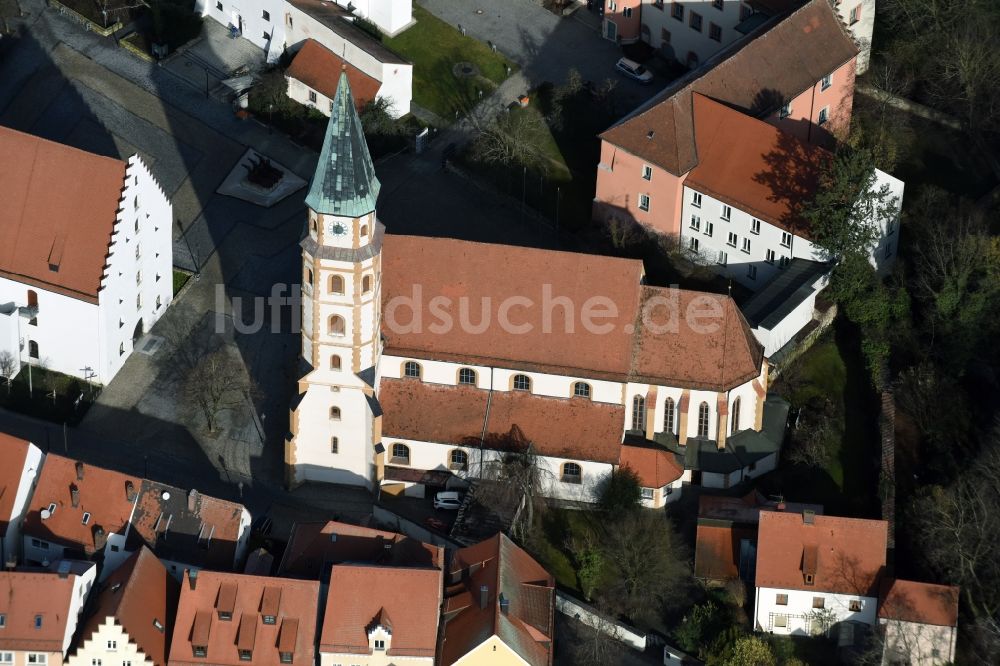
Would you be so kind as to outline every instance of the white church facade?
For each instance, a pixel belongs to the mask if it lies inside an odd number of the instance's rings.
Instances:
[[[379,189],[345,73],[341,78],[319,164],[307,197],[308,229],[303,242],[302,374],[286,447],[287,483],[314,481],[352,484],[417,496],[442,479],[487,476],[498,458],[528,449],[545,472],[545,495],[566,501],[593,502],[613,470],[628,465],[649,485],[642,490],[647,505],[663,506],[686,481],[724,488],[774,468],[788,404],[767,400],[768,366],[762,349],[729,296],[646,286],[641,261],[452,240],[387,234],[374,209]]]
[[[95,155],[10,129],[0,127],[0,151],[6,158],[0,166],[0,239],[0,353],[10,352],[22,367],[29,364],[105,384],[116,375],[143,334],[160,318],[172,300],[172,204],[138,154],[123,161]]]

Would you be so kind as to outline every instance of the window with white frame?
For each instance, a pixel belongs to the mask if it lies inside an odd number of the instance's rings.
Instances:
[[[741,251],[744,253],[749,254],[751,250],[751,242],[749,238],[743,238],[742,243]]]
[[[467,468],[468,464],[468,455],[464,450],[456,449],[450,452],[449,459],[449,468],[453,470],[463,470]]]
[[[632,420],[632,430],[637,431],[644,431],[646,422],[646,413],[645,398],[640,395],[635,395],[633,399]]]
[[[654,500],[654,489],[650,488],[641,488],[641,499],[646,500]]]
[[[477,378],[475,370],[468,368],[460,368],[458,376],[458,380],[459,384],[468,385],[476,385],[477,381]]]
[[[774,626],[776,627],[783,628],[787,627],[787,615],[781,614],[775,614],[774,617]]]
[[[751,220],[751,228],[750,230],[752,234],[759,234],[760,232],[761,221],[755,218]]]
[[[712,237],[714,230],[714,224],[711,222],[706,222],[704,232],[705,236]]]
[[[700,230],[701,226],[701,222],[700,217],[696,215],[692,215],[690,221],[690,228],[696,231]]]
[[[692,192],[692,206],[701,208],[702,203],[702,194],[697,192]]]
[[[829,107],[824,107],[819,111],[818,120],[818,124],[821,125],[825,124],[829,119]]]
[[[115,640],[108,640],[106,643],[107,649],[108,651],[112,651],[117,650],[117,641]]]
[[[723,266],[727,265],[728,261],[728,254],[724,251],[718,251],[717,263]]]
[[[852,25],[860,21],[862,9],[862,5],[860,4],[851,9],[850,15],[849,24]]]
[[[28,653],[27,658],[27,663],[29,664],[41,666],[47,664],[47,654],[43,653]]]
[[[787,232],[781,232],[781,246],[788,248],[791,246],[792,239],[792,235]]]
[[[393,443],[391,451],[391,457],[390,462],[395,463],[409,464],[410,456],[410,451],[407,445],[400,443]]]
[[[582,470],[579,464],[571,462],[567,462],[562,465],[561,481],[568,483],[574,483],[578,484],[582,483]]]
[[[770,264],[774,263],[776,255],[774,249],[767,249],[766,254],[765,261]]]
[[[792,106],[790,102],[785,104],[781,108],[779,112],[779,118],[786,118],[790,116],[792,112]]]
[[[385,650],[385,641],[382,639],[375,639],[374,642],[374,649],[377,650]]]
[[[513,389],[516,391],[531,391],[531,381],[529,377],[522,374],[518,374],[513,377]]]
[[[728,235],[727,244],[733,247],[737,247],[738,238],[737,234],[733,232],[729,232]]]
[[[585,398],[589,399],[591,396],[591,389],[590,385],[585,382],[574,382],[574,397]]]
[[[850,612],[861,612],[863,607],[862,600],[849,600],[849,608]]]
[[[832,83],[832,73],[823,77],[821,81],[821,90],[826,90],[831,87]]]
[[[675,409],[675,404],[672,398],[668,397],[665,402],[664,411],[664,431],[668,433],[674,433]]]
[[[5,628],[6,626],[6,614],[0,613],[0,629]]]
[[[407,361],[404,365],[404,376],[410,378],[421,378],[421,368],[419,364],[413,361]]]
[[[757,266],[750,264],[748,266],[748,270],[747,277],[752,280],[756,280],[757,276]]]
[[[732,211],[731,206],[722,203],[721,208],[721,213],[720,215],[721,219],[728,221],[731,219],[731,215]]]
[[[0,652],[0,664],[13,664],[13,652]]]
[[[689,249],[693,252],[698,253],[700,246],[699,239],[695,238],[691,238],[689,244]]]
[[[650,197],[645,194],[639,194],[639,208],[644,211],[649,211],[650,205]]]
[[[644,165],[642,171],[642,178],[650,182],[652,174],[652,168],[648,165]]]

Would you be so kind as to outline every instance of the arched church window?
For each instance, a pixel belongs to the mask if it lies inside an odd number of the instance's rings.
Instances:
[[[709,438],[709,407],[707,402],[703,402],[699,405],[698,420],[698,429],[697,436],[701,438]]]
[[[340,355],[332,355],[330,361],[330,369],[338,371],[342,369],[342,363]]]
[[[633,397],[632,424],[632,430],[639,431],[645,431],[646,417],[645,398],[639,394]]]
[[[362,279],[362,292],[367,293],[371,291],[372,276],[368,275],[364,275]]]
[[[739,428],[741,401],[739,397],[738,397],[733,401],[731,413],[731,434],[738,433]]]
[[[330,335],[341,336],[345,336],[346,328],[344,318],[338,315],[330,315],[328,322],[328,331]]]
[[[334,294],[344,294],[344,278],[340,275],[331,275],[329,279],[329,293]]]

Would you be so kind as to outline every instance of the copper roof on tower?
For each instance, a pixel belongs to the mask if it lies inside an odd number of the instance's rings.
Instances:
[[[375,173],[351,90],[346,71],[342,70],[331,110],[331,114],[318,163],[305,203],[317,213],[350,217],[358,217],[374,212],[380,185]]]

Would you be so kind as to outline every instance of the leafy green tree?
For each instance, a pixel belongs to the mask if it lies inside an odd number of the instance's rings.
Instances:
[[[674,633],[674,638],[681,649],[691,654],[703,654],[703,648],[711,642],[725,627],[728,622],[725,611],[712,601],[707,601],[693,607],[684,617]]]
[[[639,507],[641,499],[641,485],[637,475],[630,467],[620,467],[611,473],[603,489],[599,504],[603,510],[611,514],[616,514],[630,511]]]
[[[760,637],[748,635],[737,640],[732,646],[726,658],[722,663],[726,666],[776,666],[776,659],[769,644]]]

